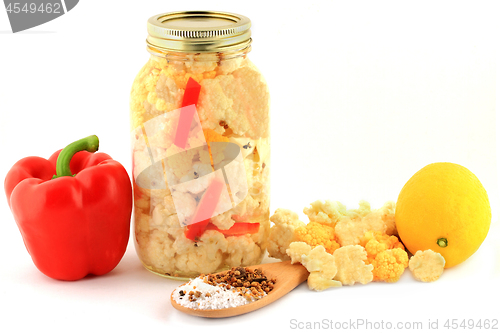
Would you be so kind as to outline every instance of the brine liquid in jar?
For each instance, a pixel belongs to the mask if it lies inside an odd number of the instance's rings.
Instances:
[[[248,57],[251,44],[249,19],[241,15],[220,12],[198,11],[160,14],[149,19],[147,45],[150,58],[135,78],[130,95],[134,199],[134,234],[136,251],[144,266],[152,272],[166,277],[190,278],[203,273],[211,273],[237,266],[247,266],[260,263],[267,247],[270,225],[269,219],[270,151],[269,90],[262,75]]]

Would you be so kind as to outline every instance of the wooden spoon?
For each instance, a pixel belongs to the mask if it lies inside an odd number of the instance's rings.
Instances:
[[[171,302],[174,308],[180,311],[191,315],[210,318],[222,318],[235,316],[247,313],[263,307],[277,300],[292,290],[308,278],[309,273],[303,265],[299,264],[292,265],[290,261],[285,261],[258,265],[247,267],[254,270],[260,267],[268,279],[276,278],[276,282],[272,291],[267,295],[258,300],[248,304],[236,307],[220,309],[203,310],[184,307],[177,303],[173,298],[174,290],[171,296]]]

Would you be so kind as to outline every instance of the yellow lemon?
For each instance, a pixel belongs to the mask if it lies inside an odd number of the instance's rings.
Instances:
[[[491,220],[491,209],[486,191],[476,176],[466,168],[457,164],[440,162],[427,165],[412,176],[402,189],[398,197],[395,214],[396,225],[400,238],[408,250],[413,254],[420,250],[424,251],[430,249],[441,254],[446,260],[446,267],[451,267],[461,263],[471,256],[480,247],[488,232]]]

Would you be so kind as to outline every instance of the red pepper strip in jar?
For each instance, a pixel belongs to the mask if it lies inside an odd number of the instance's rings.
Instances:
[[[253,234],[258,232],[260,225],[259,223],[238,222],[233,225],[233,226],[226,230],[222,230],[212,223],[208,224],[205,230],[215,230],[221,233],[227,237],[228,236],[236,236],[248,234]]]
[[[196,105],[198,101],[199,95],[201,89],[201,85],[197,83],[193,78],[189,78],[184,95],[177,129],[174,141],[174,144],[180,148],[185,148],[186,146],[190,130],[194,115],[196,112],[196,108],[192,107],[188,108],[187,106]]]
[[[213,179],[213,180],[202,197],[198,205],[192,220],[194,222],[187,226],[185,231],[185,235],[187,239],[195,240],[199,238],[204,232],[206,227],[210,220],[210,218],[204,220],[203,217],[212,217],[215,210],[219,201],[220,196],[222,192],[223,188],[225,188],[225,183],[217,179]]]
[[[195,106],[198,102],[199,94],[200,94],[201,86],[197,81],[190,77],[186,85],[185,93],[184,94],[182,103],[182,107],[194,104]]]

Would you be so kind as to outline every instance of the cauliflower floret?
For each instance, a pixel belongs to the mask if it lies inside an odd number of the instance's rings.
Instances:
[[[205,127],[212,128],[216,128],[223,120],[236,135],[247,136],[253,139],[269,136],[269,91],[261,75],[258,71],[248,67],[243,67],[236,70],[230,75],[221,75],[217,76],[213,79],[207,79],[200,82],[201,86],[201,90],[198,103],[198,110],[201,122]]]
[[[408,268],[408,256],[406,251],[402,249],[398,248],[393,248],[395,249],[386,250],[378,253],[375,258],[369,257],[366,261],[374,266],[373,271],[374,281],[397,282],[404,271],[407,266]]]
[[[364,284],[370,283],[373,279],[373,265],[364,263],[367,259],[367,254],[364,248],[358,245],[349,245],[340,248],[334,252],[333,257],[335,258],[335,262],[337,269],[337,273],[334,278],[336,280],[342,282],[343,285],[352,285],[357,282]]]
[[[413,275],[416,280],[423,282],[432,282],[438,280],[444,271],[445,261],[444,257],[440,254],[429,249],[424,251],[419,250],[415,254],[409,261],[409,268]]]
[[[347,212],[347,216],[341,218],[335,227],[335,232],[337,239],[341,246],[354,245],[359,244],[362,237],[368,231],[378,231],[385,233],[387,227],[379,212],[375,211],[371,211],[368,203],[364,201],[361,201],[359,210],[351,210]]]
[[[333,227],[339,221],[341,217],[345,216],[346,212],[346,207],[338,201],[334,202],[327,200],[324,202],[318,200],[310,204],[311,207],[306,207],[303,211],[308,217],[311,222],[316,222],[329,225]]]
[[[172,194],[173,201],[174,201],[177,214],[179,220],[182,225],[186,225],[189,224],[190,220],[194,213],[197,206],[197,203],[195,199],[191,194],[178,191],[174,191]]]
[[[334,257],[330,254],[326,252],[325,248],[320,245],[315,247],[306,255],[302,257],[302,263],[306,268],[310,272],[321,272],[325,278],[332,279],[337,275],[337,269]]]
[[[221,265],[223,258],[223,253],[227,251],[228,247],[228,242],[222,234],[214,230],[208,230],[201,236],[199,241],[195,244],[195,243],[185,238],[183,234],[179,236],[174,243],[173,248],[176,252],[176,257],[175,264],[178,269],[184,272],[191,272],[210,273],[217,269]]]
[[[310,253],[312,249],[310,245],[304,242],[297,241],[295,242],[290,243],[289,247],[286,251],[286,254],[291,258],[291,262],[292,264],[297,263],[301,263],[302,261],[302,256],[306,256]]]
[[[171,239],[165,231],[154,229],[145,238],[138,242],[142,243],[141,247],[145,247],[145,251],[141,251],[141,259],[145,265],[154,267],[163,272],[170,272],[175,269],[174,258],[175,253],[172,248],[173,241]]]
[[[243,61],[248,58],[239,57],[235,57],[237,58],[221,59],[221,60],[219,64],[218,71],[222,74],[227,74],[231,73],[235,70],[242,66]]]
[[[377,211],[386,225],[386,234],[389,235],[398,235],[396,227],[395,218],[395,211],[396,203],[393,201],[388,201],[379,209]]]
[[[256,200],[250,195],[246,195],[243,201],[239,202],[236,206],[232,211],[235,219],[240,221],[244,221],[246,218],[246,216],[250,216],[254,215],[253,211],[259,207],[259,202]],[[233,187],[231,187],[231,190],[233,190]]]
[[[180,223],[178,219],[177,214],[173,214],[168,210],[164,208],[163,204],[155,206],[153,210],[152,216],[152,220],[150,222],[150,226],[156,228],[160,228],[164,227],[171,228],[180,228]]]
[[[171,76],[167,76],[161,73],[157,82],[155,92],[157,97],[157,101],[150,101],[156,104],[155,105],[158,111],[163,111],[163,112],[175,110],[181,106],[182,98],[183,95],[181,89],[177,85],[175,81]]]
[[[186,69],[192,73],[198,74],[213,71],[217,67],[217,63],[219,59],[210,54],[189,54],[185,56],[189,60],[184,62]]]
[[[316,222],[310,222],[304,227],[300,227],[295,230],[295,239],[306,243],[314,247],[318,245],[323,245],[328,253],[332,253],[341,246],[335,241],[335,233],[334,228],[328,225],[324,225]]]
[[[179,184],[171,186],[176,191],[197,195],[205,191],[212,182],[216,176],[216,174],[212,172],[206,175],[201,176],[195,171],[191,171],[185,176],[180,179],[181,182]],[[195,176],[195,172],[197,175]]]
[[[359,203],[359,208],[355,209],[351,209],[347,210],[346,215],[347,216],[354,219],[355,218],[360,218],[365,216],[371,212],[372,212],[371,207],[371,206],[367,201],[363,200],[362,199]]]
[[[363,237],[360,242],[360,245],[364,246],[367,252],[367,262],[374,266],[373,273],[374,277],[373,281],[379,281],[394,282],[398,281],[404,270],[408,265],[408,257],[403,244],[399,240],[396,236],[391,236],[378,232],[368,231]]]
[[[183,150],[174,145],[167,149],[166,153],[168,157],[165,159],[167,163],[166,167],[169,174],[173,173],[178,179],[182,178],[185,175],[192,169],[193,165],[193,158],[197,151],[196,149]]]
[[[141,209],[136,209],[134,213],[135,223],[135,232],[137,233],[141,232],[148,233],[150,230],[150,220],[151,218],[149,214],[147,214],[143,213]]]
[[[241,266],[247,266],[253,263],[260,261],[263,255],[260,247],[255,243],[251,237],[244,235],[246,236],[235,236],[227,237],[228,245],[228,256],[225,261],[225,264],[230,267]]]
[[[320,291],[326,290],[326,289],[334,287],[341,287],[342,283],[338,281],[332,279],[326,278],[325,277],[321,272],[312,272],[309,274],[308,281],[307,279],[308,286],[311,290]]]
[[[286,254],[286,250],[294,239],[294,232],[297,228],[306,226],[304,222],[300,221],[297,214],[287,209],[280,209],[275,210],[275,214],[271,216],[270,219],[274,224],[270,231],[268,248],[269,256],[285,261],[286,260],[290,260],[290,257]]]
[[[222,230],[226,230],[230,228],[234,225],[235,221],[231,218],[232,212],[231,210],[230,210],[218,215],[211,218],[210,221],[212,223]]]
[[[334,257],[330,254],[326,252],[324,247],[320,245],[313,248],[313,249],[307,244],[303,242],[291,242],[289,250],[288,248],[287,253],[292,259],[292,263],[299,262],[310,272],[308,279],[308,285],[311,290],[321,291],[329,288],[342,286],[341,282],[332,280],[337,273],[337,269]]]
[[[360,245],[364,247],[367,251],[368,257],[375,256],[380,252],[390,249],[396,248],[405,249],[403,244],[399,240],[396,236],[391,236],[381,233],[382,232],[367,231],[360,241]]]

